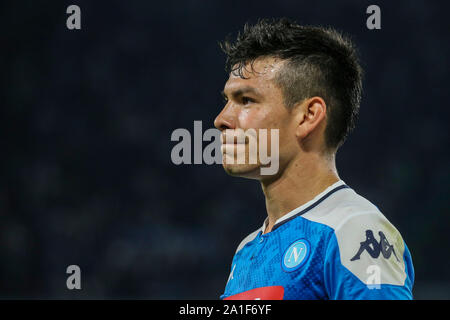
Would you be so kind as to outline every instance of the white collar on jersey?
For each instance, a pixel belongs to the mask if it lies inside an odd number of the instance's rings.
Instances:
[[[316,195],[313,199],[309,201],[289,212],[280,218],[275,221],[274,226],[290,218],[313,204],[320,199],[329,192],[334,189],[340,186],[345,185],[346,185],[344,181],[343,180],[339,180],[333,184],[328,187],[320,193]],[[268,218],[267,216],[260,230],[264,233],[266,226],[268,222]]]

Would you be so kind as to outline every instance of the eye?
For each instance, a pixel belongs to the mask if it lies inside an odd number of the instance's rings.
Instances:
[[[246,105],[250,103],[253,103],[254,101],[253,99],[245,96],[243,97],[242,98],[242,104]]]
[[[223,93],[222,94],[222,100],[224,104],[227,104],[228,103],[228,99],[226,95]]]

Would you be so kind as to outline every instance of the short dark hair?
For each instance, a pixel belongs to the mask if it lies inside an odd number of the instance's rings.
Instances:
[[[328,119],[325,134],[326,149],[336,149],[343,144],[348,135],[354,127],[358,115],[362,89],[362,69],[359,63],[356,49],[351,40],[346,36],[332,28],[315,26],[301,26],[285,17],[280,19],[261,19],[254,25],[245,24],[243,32],[239,32],[236,40],[232,41],[229,37],[219,44],[227,56],[226,65],[226,71],[235,73],[244,78],[242,70],[248,63],[252,64],[257,58],[274,57],[287,61],[281,69],[275,80],[282,90],[284,102],[287,107],[291,107],[296,103],[310,97],[319,96],[323,98],[327,105],[327,115]]]

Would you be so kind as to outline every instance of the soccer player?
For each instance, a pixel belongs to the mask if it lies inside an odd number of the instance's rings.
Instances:
[[[335,163],[336,152],[354,126],[358,112],[362,88],[362,73],[354,45],[347,37],[330,28],[301,26],[287,19],[262,20],[254,25],[246,25],[235,41],[227,40],[220,44],[227,56],[228,79],[222,92],[227,103],[215,120],[215,127],[222,131],[223,167],[231,175],[259,180],[266,199],[267,217],[261,227],[244,238],[238,246],[232,261],[229,278],[221,299],[412,299],[414,271],[410,253],[399,232],[380,211],[376,206],[358,194],[339,177]],[[261,175],[262,161],[239,163],[235,161],[238,151],[237,132],[249,129],[279,130],[278,154],[279,168],[275,174]],[[249,155],[246,147],[245,156],[248,161]],[[246,138],[241,144],[249,144]]]

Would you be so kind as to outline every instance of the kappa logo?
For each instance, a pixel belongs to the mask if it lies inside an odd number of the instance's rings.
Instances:
[[[389,243],[385,236],[383,232],[379,231],[380,241],[378,242],[375,238],[372,230],[366,230],[366,240],[360,243],[360,247],[358,251],[353,258],[349,259],[352,261],[359,260],[362,253],[365,251],[373,258],[378,258],[381,253],[385,259],[389,259],[392,253],[399,262],[399,260],[394,250],[394,246]]]
[[[296,270],[304,264],[309,256],[310,248],[309,242],[305,239],[300,239],[291,244],[284,253],[282,263],[282,267],[284,271],[289,272]]]

